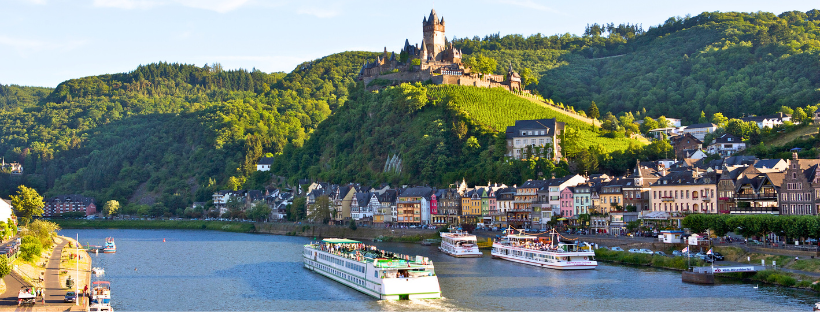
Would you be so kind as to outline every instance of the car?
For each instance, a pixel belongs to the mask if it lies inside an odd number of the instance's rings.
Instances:
[[[667,257],[668,255],[662,251],[657,251],[655,252],[654,253],[654,254],[660,256]]]
[[[704,261],[708,263],[711,263],[715,262],[715,257],[711,255],[702,255],[704,256],[698,257],[703,261]]]
[[[677,250],[675,250],[674,252],[673,250],[672,256],[677,257],[683,256],[683,253],[681,251]]]
[[[622,248],[618,247],[611,247],[611,249],[609,250],[616,251],[625,251]]]
[[[649,254],[653,254],[654,252],[652,250],[646,249],[641,249],[640,248],[639,253]]]
[[[715,259],[715,260],[720,261],[724,261],[725,259],[725,257],[721,254],[718,252],[713,252],[712,256],[713,255]]]
[[[632,248],[634,249],[629,249],[628,252],[631,253],[640,253],[642,252],[638,249]]]
[[[77,299],[77,294],[73,291],[69,291],[65,294],[64,298],[64,302],[69,303],[76,303]]]

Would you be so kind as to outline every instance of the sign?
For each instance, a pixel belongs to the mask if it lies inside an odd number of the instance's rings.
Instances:
[[[713,268],[713,273],[723,273],[742,272],[754,272],[756,271],[754,267],[752,266],[749,266],[745,267],[717,267]]]

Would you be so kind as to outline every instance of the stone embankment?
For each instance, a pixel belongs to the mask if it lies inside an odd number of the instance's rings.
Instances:
[[[436,232],[432,230],[376,227],[366,227],[360,226],[355,231],[345,226],[336,226],[320,224],[278,223],[255,223],[256,233],[324,238],[333,237],[354,239],[361,240],[371,240],[381,236],[386,237],[411,239],[416,238],[422,239],[423,236],[435,236]]]

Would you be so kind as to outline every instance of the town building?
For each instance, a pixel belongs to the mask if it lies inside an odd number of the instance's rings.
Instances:
[[[820,160],[816,159],[799,159],[797,153],[793,153],[791,161],[788,168],[784,173],[784,177],[779,189],[778,200],[778,204],[780,208],[780,214],[785,215],[817,215],[818,209],[816,202],[814,185],[817,175],[820,170]]]
[[[257,163],[257,171],[270,171],[271,167],[273,163],[273,157],[262,157]]]
[[[45,200],[44,211],[43,216],[46,217],[58,216],[64,213],[77,212],[83,212],[86,216],[95,215],[97,211],[94,198],[87,197],[80,195],[74,194],[72,195],[61,195],[49,198]]]
[[[683,134],[687,134],[687,133],[692,135],[699,140],[703,141],[706,135],[713,132],[717,129],[717,125],[710,123],[702,123],[700,124],[695,124],[687,126],[683,129]]]
[[[574,208],[573,215],[576,216],[582,214],[589,214],[592,206],[591,196],[592,188],[590,183],[584,183],[576,186],[573,190],[573,200]]]
[[[694,170],[687,170],[683,171],[673,171],[661,177],[654,183],[650,185],[651,191],[651,196],[650,200],[652,207],[652,211],[692,213],[717,213],[717,202],[716,197],[717,175],[713,172],[702,172]]]
[[[428,187],[413,187],[402,190],[398,196],[396,201],[398,218],[396,222],[402,225],[422,225],[422,211],[427,210],[426,214],[429,216],[429,201],[426,197],[432,195],[433,190]]]
[[[570,218],[575,215],[574,194],[574,187],[566,187],[561,191],[559,196],[560,198],[560,215],[565,218]]]
[[[516,188],[512,187],[503,188],[496,191],[496,211],[491,213],[493,220],[493,224],[498,227],[505,228],[508,226],[507,221],[507,215],[514,207],[515,196],[516,192]]]
[[[746,144],[739,138],[733,135],[726,133],[717,138],[711,143],[707,146],[707,152],[710,154],[717,154],[724,157],[731,156],[736,153],[745,149],[746,149]]]
[[[13,208],[11,204],[11,200],[7,200],[3,199],[0,198],[0,222],[4,222],[8,225],[9,221],[7,220],[11,219],[15,224],[17,219],[14,213]]]
[[[514,126],[508,126],[506,130],[507,150],[506,156],[518,159],[526,159],[529,157],[539,157],[557,160],[561,160],[560,143],[560,136],[563,132],[565,125],[563,122],[558,122],[554,119],[524,120],[517,120]]]
[[[670,143],[674,149],[675,155],[678,159],[693,158],[685,152],[688,150],[699,150],[702,146],[703,142],[699,139],[694,136],[690,133],[684,133],[683,135],[675,136],[669,138]]]
[[[755,122],[760,129],[768,128],[772,128],[784,124],[784,122],[791,121],[791,115],[780,112],[776,114],[764,116],[753,116],[749,117],[741,118],[742,121],[747,122]]]

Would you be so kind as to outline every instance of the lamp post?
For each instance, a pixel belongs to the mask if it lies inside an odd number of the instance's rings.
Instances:
[[[75,281],[74,285],[76,298],[79,298],[78,288],[79,280],[80,282],[79,273],[79,257],[80,259],[79,252],[79,243],[78,232],[77,234],[77,238],[75,246],[76,250],[77,257],[76,268],[76,273],[77,281]],[[75,305],[79,305],[79,300],[75,300]]]

